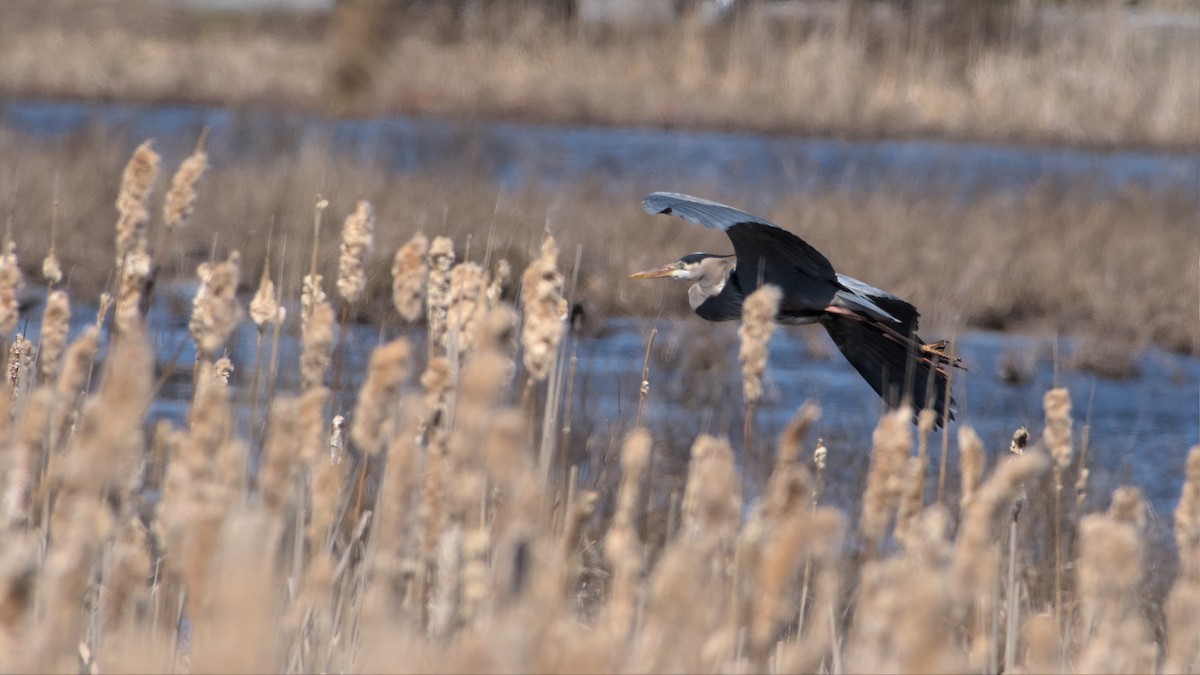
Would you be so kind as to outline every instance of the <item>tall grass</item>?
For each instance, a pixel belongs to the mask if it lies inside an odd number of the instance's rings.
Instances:
[[[568,402],[552,388],[530,392],[564,363],[563,264],[549,235],[530,253],[519,308],[488,291],[492,271],[470,261],[450,263],[437,239],[418,263],[420,243],[399,256],[396,285],[410,290],[415,271],[429,268],[430,312],[445,324],[425,345],[408,332],[376,347],[347,421],[327,404],[336,318],[310,269],[302,322],[301,364],[270,363],[265,372],[300,366],[304,388],[270,399],[261,444],[238,418],[234,388],[213,363],[241,312],[236,252],[210,267],[196,307],[196,340],[206,361],[198,368],[188,423],[146,429],[146,412],[156,393],[150,335],[140,329],[117,332],[101,357],[98,385],[86,385],[100,334],[91,326],[61,351],[61,307],[44,318],[41,367],[34,367],[33,345],[16,336],[0,398],[0,467],[5,545],[0,553],[0,670],[50,672],[444,672],[448,671],[705,672],[961,672],[1032,671],[1193,672],[1200,667],[1197,536],[1200,448],[1192,449],[1175,524],[1180,572],[1163,606],[1151,606],[1145,575],[1146,502],[1135,488],[1118,489],[1107,512],[1054,511],[1049,529],[1041,505],[1060,502],[1061,484],[1079,465],[1063,392],[1048,393],[1041,438],[985,470],[981,442],[967,426],[960,427],[962,502],[956,506],[926,502],[928,413],[918,419],[915,458],[911,409],[889,412],[876,429],[860,519],[821,503],[822,450],[807,434],[820,411],[806,404],[780,437],[769,477],[758,496],[743,491],[733,445],[721,436],[698,433],[667,524],[655,527],[644,486],[654,479],[654,429],[623,429],[615,493],[589,490],[572,472],[550,472],[544,433]],[[1031,581],[1045,573],[1063,574],[1050,593]],[[127,308],[129,326],[143,326],[136,303]],[[414,382],[412,365],[428,353],[426,371]],[[1022,503],[1044,519],[1015,517]],[[805,449],[817,446],[815,478]],[[263,309],[264,322],[286,318]],[[416,302],[406,289],[401,308]]]
[[[1048,180],[1021,194],[1001,191],[966,199],[933,183],[922,195],[884,185],[864,193],[829,189],[777,198],[759,214],[797,233],[826,254],[838,270],[899,294],[923,309],[922,326],[947,334],[961,328],[1056,333],[1088,338],[1104,354],[1098,365],[1121,363],[1114,355],[1154,344],[1185,353],[1200,353],[1195,308],[1200,301],[1200,242],[1194,235],[1196,196],[1190,185],[1130,185],[1106,191]],[[505,259],[519,272],[534,255],[548,223],[564,252],[584,248],[572,301],[582,307],[585,328],[594,328],[610,315],[681,315],[688,310],[671,287],[625,280],[629,270],[661,265],[688,251],[731,252],[726,236],[669,219],[651,220],[638,206],[639,197],[663,184],[635,185],[615,195],[591,184],[529,185],[514,192],[472,172],[399,174],[306,145],[299,153],[282,152],[223,163],[205,171],[189,226],[174,229],[164,254],[156,257],[158,281],[194,278],[197,265],[210,259],[214,242],[242,251],[242,279],[259,279],[269,240],[274,242],[274,272],[312,269],[312,203],[297,196],[323,193],[340,217],[353,211],[359,197],[368,194],[377,221],[374,253],[364,258],[367,285],[349,315],[389,326],[395,322],[395,291],[388,273],[397,249],[421,229],[431,242],[441,235],[460,258],[472,240],[473,261],[486,259],[489,240],[493,259]],[[55,143],[0,131],[0,181],[10,186],[15,237],[25,278],[40,278],[38,262],[53,247],[75,301],[92,304],[112,271],[94,262],[95,251],[110,250],[111,207],[119,186],[94,177],[121,172],[129,145],[91,131]],[[333,279],[339,253],[338,229],[324,226],[318,234],[317,265]],[[698,186],[693,193],[750,208],[769,195]],[[192,152],[192,144],[161,141],[165,166],[175,166]],[[72,196],[58,206],[58,238],[49,239],[56,172],[60,194]],[[421,268],[415,267],[403,294],[424,286]],[[424,313],[410,302],[405,317],[412,319]],[[420,243],[407,256],[419,260]]]

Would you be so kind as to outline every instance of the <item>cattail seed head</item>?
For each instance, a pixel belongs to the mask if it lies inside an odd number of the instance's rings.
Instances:
[[[268,324],[281,325],[286,317],[286,309],[279,303],[276,295],[275,286],[269,275],[269,266],[264,264],[259,286],[251,301],[249,308],[250,316],[260,332],[264,330]]]
[[[405,244],[398,249],[395,255],[392,268],[393,284],[393,304],[403,320],[410,324],[418,319],[422,314],[424,294],[429,270],[426,258],[429,248],[429,241],[423,233],[418,232]]]
[[[19,318],[19,303],[17,295],[24,285],[23,277],[15,250],[15,243],[9,240],[4,242],[3,250],[0,254],[0,335],[7,336],[17,325]]]
[[[524,273],[521,297],[524,317],[521,340],[524,351],[523,359],[526,368],[536,381],[545,379],[555,358],[561,338],[565,330],[566,301],[563,297],[563,277],[557,268],[558,249],[555,237],[547,235],[542,243],[539,257],[530,264]]]
[[[304,390],[322,385],[326,374],[331,364],[331,356],[334,343],[336,322],[333,310],[328,302],[320,302],[313,307],[311,313],[302,324],[302,337],[301,373]]]
[[[165,227],[172,229],[185,225],[193,210],[196,197],[195,187],[202,175],[208,167],[206,153],[203,148],[203,138],[194,151],[182,162],[171,180],[171,184],[164,201],[163,215]]]
[[[337,286],[340,295],[348,303],[353,303],[358,301],[366,287],[366,278],[365,269],[366,259],[373,249],[374,241],[374,214],[371,205],[364,199],[360,199],[354,212],[344,220],[339,259],[339,271]]]
[[[314,275],[310,274],[306,274],[303,279],[301,293],[301,304],[302,320],[307,322],[315,306],[327,302],[327,296],[323,289],[323,276],[319,274]]]
[[[146,253],[146,240],[145,226],[149,216],[146,204],[158,174],[160,163],[160,156],[152,149],[152,141],[148,140],[139,145],[124,169],[120,190],[116,204],[119,214],[116,230],[116,265],[121,266],[128,255],[135,252]]]
[[[234,369],[232,361],[227,357],[223,357],[213,362],[213,375],[224,385],[228,385]]]
[[[961,487],[961,503],[964,508],[969,504],[982,478],[984,461],[984,452],[982,443],[975,431],[971,427],[964,424],[959,427],[958,438],[960,457]]]
[[[768,358],[767,344],[776,326],[775,320],[782,294],[778,287],[771,285],[764,285],[747,297],[743,305],[742,322],[739,332],[740,344],[738,358],[742,365],[744,399],[747,406],[755,406],[762,394],[762,376],[765,371]]]
[[[60,263],[53,246],[43,260],[42,269],[42,274],[47,284],[52,286],[61,282],[63,275]]]
[[[442,335],[443,347],[449,349],[452,340],[456,340],[460,355],[463,355],[473,347],[476,319],[482,311],[481,305],[484,299],[484,275],[479,265],[469,262],[456,265],[451,272],[450,293],[446,321],[446,332]]]
[[[450,272],[455,260],[455,255],[452,241],[446,237],[439,236],[434,239],[430,247],[428,257],[428,273],[426,291],[427,318],[430,344],[443,345],[450,299],[451,283]]]
[[[863,533],[873,541],[878,541],[886,531],[888,523],[900,500],[907,475],[906,469],[911,449],[911,434],[909,426],[913,411],[907,406],[903,406],[886,414],[880,421],[873,434],[873,445],[869,470],[863,500]]]
[[[189,330],[195,341],[199,351],[211,358],[222,346],[240,321],[242,309],[236,298],[236,294],[240,273],[240,255],[234,250],[225,262],[214,264],[203,263],[199,266],[197,272],[201,282],[193,302],[193,310],[189,324]]]
[[[1064,388],[1056,388],[1048,391],[1044,396],[1045,425],[1044,436],[1044,443],[1055,463],[1055,471],[1060,473],[1067,468],[1072,458],[1071,419],[1071,403],[1069,392]]]
[[[408,375],[409,363],[409,344],[403,339],[398,339],[374,349],[371,355],[366,379],[360,390],[351,428],[351,439],[360,451],[372,455],[377,454],[384,445],[386,424],[395,416],[396,402],[402,386]]]
[[[141,309],[145,292],[154,272],[152,259],[147,250],[144,238],[122,256],[119,267],[120,275],[115,312],[115,321],[118,331],[122,334],[130,334],[140,331],[142,324]]]
[[[23,334],[18,334],[10,345],[8,357],[8,381],[9,391],[14,400],[18,399],[24,391],[28,389],[32,381],[32,369],[35,352],[33,343],[25,338]]]
[[[43,315],[41,336],[40,361],[39,370],[43,382],[52,382],[57,376],[62,351],[66,344],[70,323],[70,306],[67,293],[61,290],[51,292],[47,298],[45,311]]]

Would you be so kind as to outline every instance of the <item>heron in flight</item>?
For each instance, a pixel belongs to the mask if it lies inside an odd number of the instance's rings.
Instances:
[[[734,254],[691,253],[668,265],[630,275],[634,279],[666,278],[694,282],[688,293],[690,305],[700,317],[712,322],[740,319],[744,299],[763,284],[773,284],[783,292],[776,321],[793,325],[819,323],[824,326],[844,356],[891,408],[908,399],[917,407],[928,406],[935,412],[937,426],[944,426],[944,410],[954,419],[955,403],[949,396],[947,367],[963,367],[960,361],[946,354],[946,341],[926,343],[916,334],[919,314],[914,306],[896,296],[837,272],[821,253],[797,236],[771,222],[726,205],[681,194],[657,192],[645,197],[641,206],[650,214],[674,215],[703,226],[724,231],[733,244]]]

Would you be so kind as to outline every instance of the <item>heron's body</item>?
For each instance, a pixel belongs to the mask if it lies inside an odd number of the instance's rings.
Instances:
[[[675,215],[695,223],[726,232],[734,246],[734,255],[692,254],[664,268],[634,275],[638,278],[665,277],[695,281],[688,293],[690,305],[700,317],[713,322],[740,319],[744,299],[763,284],[775,285],[782,291],[777,321],[788,324],[822,323],[846,358],[890,406],[907,399],[919,407],[932,406],[941,425],[943,411],[950,410],[953,419],[953,401],[948,392],[948,376],[943,366],[959,364],[943,353],[944,343],[925,344],[916,333],[919,315],[915,307],[900,298],[851,277],[838,274],[823,255],[800,238],[770,222],[728,206],[680,194],[655,192],[644,199],[643,206],[649,213]]]

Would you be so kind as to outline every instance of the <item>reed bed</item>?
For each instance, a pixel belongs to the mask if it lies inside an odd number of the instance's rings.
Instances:
[[[1191,112],[1200,93],[1193,6],[1181,0],[1132,9],[1118,3],[1044,2],[797,3],[790,14],[759,2],[727,25],[693,20],[601,26],[570,22],[542,8],[566,3],[466,2],[450,7],[428,2],[343,2],[334,14],[221,13],[145,0],[106,2],[11,0],[0,34],[7,51],[0,63],[0,89],[9,96],[279,105],[354,114],[414,113],[463,117],[483,116],[546,122],[731,129],[862,137],[924,137],[1194,149],[1200,140],[1200,118]]]
[[[1200,354],[1195,306],[1200,305],[1200,243],[1195,236],[1196,195],[1192,185],[1131,185],[1111,191],[1047,181],[1023,193],[997,192],[963,199],[934,185],[923,195],[883,186],[868,192],[825,190],[785,197],[701,186],[689,188],[693,193],[750,208],[801,235],[829,257],[838,270],[899,294],[923,309],[922,325],[933,333],[961,329],[1007,330],[1081,337],[1089,347],[1072,357],[1071,363],[1121,374],[1119,355],[1153,344],[1184,353]],[[406,303],[402,318],[410,322],[425,315],[412,293],[424,285],[423,254],[438,236],[448,237],[458,259],[507,261],[518,275],[538,252],[543,231],[549,226],[563,252],[583,251],[572,302],[580,307],[585,329],[601,327],[605,316],[682,316],[688,309],[670,284],[646,284],[624,279],[631,270],[660,265],[688,251],[731,252],[726,237],[672,219],[651,219],[637,205],[641,196],[663,184],[634,185],[616,194],[591,184],[527,185],[513,192],[471,171],[398,173],[308,145],[252,158],[229,158],[203,172],[189,223],[166,234],[157,217],[147,227],[164,252],[154,259],[157,280],[194,279],[196,267],[212,258],[213,246],[242,251],[242,280],[259,280],[271,241],[278,292],[295,293],[296,276],[281,285],[281,271],[311,270],[312,195],[322,193],[342,220],[353,212],[360,196],[369,195],[375,221],[374,248],[361,255],[367,283],[348,318],[395,324],[395,301]],[[52,142],[0,131],[0,180],[9,187],[0,201],[10,208],[23,279],[42,279],[39,262],[52,249],[74,301],[93,305],[112,272],[95,261],[97,251],[112,251],[110,212],[120,186],[94,178],[120,173],[134,144],[95,131]],[[165,177],[194,152],[194,139],[160,139],[164,173],[154,188],[154,200],[170,190]],[[317,265],[334,280],[340,254],[340,230],[328,216],[317,247]],[[390,272],[398,249],[419,231],[425,233],[398,262],[412,273],[396,287]],[[0,257],[0,311],[10,272]],[[512,300],[515,284],[508,282],[504,297]]]
[[[832,448],[808,436],[820,409],[804,405],[776,442],[767,478],[756,489],[739,479],[739,450],[722,435],[696,434],[679,483],[659,483],[656,430],[636,426],[608,431],[622,442],[606,483],[579,480],[581,466],[552,471],[567,456],[554,440],[571,398],[564,280],[572,270],[551,234],[531,244],[519,290],[491,293],[492,282],[508,283],[500,246],[483,264],[447,255],[455,243],[407,230],[396,244],[394,321],[374,349],[360,391],[338,404],[331,370],[337,321],[318,272],[294,266],[274,282],[264,272],[249,315],[259,328],[300,323],[303,336],[301,363],[279,363],[277,349],[256,349],[253,363],[232,362],[222,348],[251,293],[236,293],[242,257],[236,250],[202,267],[191,327],[198,356],[187,423],[148,422],[147,409],[158,394],[151,341],[138,302],[71,337],[62,335],[68,297],[57,290],[36,344],[11,332],[0,404],[0,670],[51,672],[1001,672],[1196,672],[1200,667],[1200,447],[1191,449],[1174,523],[1178,570],[1170,590],[1155,594],[1147,578],[1148,509],[1138,489],[1121,487],[1106,510],[1086,512],[1061,499],[1062,487],[1087,480],[1065,390],[1046,394],[1044,426],[1015,434],[1009,453],[987,452],[966,421],[959,424],[957,489],[930,501],[928,436],[934,418],[904,407],[881,418],[870,448]],[[829,506],[821,496],[828,451],[869,453],[870,468],[859,514]],[[770,317],[745,329],[746,392],[757,389]],[[359,226],[375,211],[369,190],[344,209]],[[422,301],[440,330],[419,334],[408,326]],[[300,367],[300,391],[275,390],[274,373]],[[341,246],[346,270],[363,247]],[[158,163],[143,146],[130,166]],[[316,222],[336,204],[317,197]],[[100,330],[119,320],[125,324],[102,342]],[[279,312],[304,294],[301,313]]]

